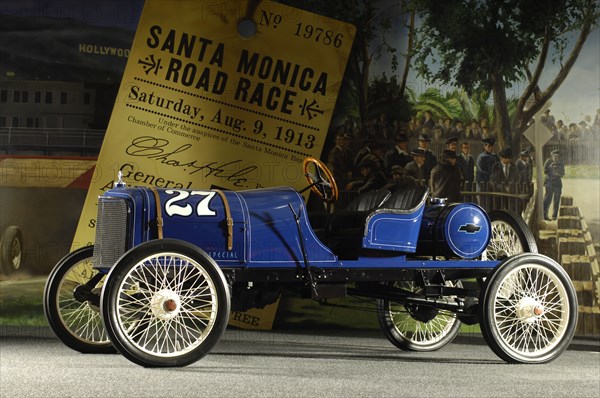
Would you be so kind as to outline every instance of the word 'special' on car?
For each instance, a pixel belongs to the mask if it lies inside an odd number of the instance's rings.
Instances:
[[[537,252],[534,238],[521,217],[501,210],[489,214],[473,203],[448,203],[443,199],[428,197],[428,188],[417,186],[392,192],[374,191],[361,195],[344,210],[330,213],[308,214],[301,193],[287,187],[239,191],[158,189],[143,187],[128,188],[121,180],[99,198],[95,245],[74,251],[60,261],[50,275],[45,288],[45,313],[54,332],[67,346],[85,353],[118,351],[132,362],[149,367],[187,366],[205,356],[223,336],[231,309],[240,310],[272,304],[286,289],[321,302],[348,295],[372,299],[380,325],[386,337],[401,350],[426,351],[439,349],[453,340],[462,323],[479,324],[486,341],[497,356],[510,363],[545,363],[558,357],[572,341],[577,317],[577,298],[571,281],[560,265]],[[339,191],[330,172],[320,161],[308,157],[303,165],[309,188],[327,202],[335,202]]]

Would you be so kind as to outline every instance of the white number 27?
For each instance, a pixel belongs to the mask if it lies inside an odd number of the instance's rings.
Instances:
[[[165,202],[165,212],[170,216],[178,215],[186,217],[192,215],[193,211],[192,205],[188,203],[182,204],[181,202],[185,201],[190,195],[204,196],[199,202],[196,208],[196,214],[199,216],[212,216],[216,215],[216,212],[210,209],[209,206],[211,200],[217,192],[203,191],[192,191],[170,190],[166,190],[165,192],[170,195],[176,195]]]

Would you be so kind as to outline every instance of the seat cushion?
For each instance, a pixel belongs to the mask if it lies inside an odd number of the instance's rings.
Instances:
[[[407,210],[413,209],[419,205],[427,196],[428,192],[428,188],[425,186],[416,185],[416,186],[405,187],[398,190],[391,194],[391,196],[378,208],[384,209]]]
[[[351,211],[362,211],[371,210],[377,208],[389,198],[391,194],[388,190],[374,190],[362,194],[350,202],[346,208],[346,210]]]

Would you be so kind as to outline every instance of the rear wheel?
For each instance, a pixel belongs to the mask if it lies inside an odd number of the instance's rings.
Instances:
[[[453,314],[441,312],[435,308],[413,304],[400,304],[387,299],[377,299],[377,313],[380,326],[388,340],[397,347],[406,351],[433,351],[441,348],[452,341],[459,332],[461,322]],[[411,281],[403,281],[401,282],[392,282],[394,287],[413,292],[418,294],[419,288]]]
[[[44,291],[44,311],[50,325],[57,337],[67,346],[82,353],[110,353],[115,352],[103,325],[98,304],[100,292],[106,276],[98,275],[98,271],[92,268],[93,246],[87,246],[69,254],[59,261],[49,276]],[[81,292],[93,277],[98,282],[88,288],[88,300],[86,300]],[[89,295],[96,295],[95,300]]]
[[[577,318],[577,299],[575,290],[568,276],[559,264],[540,254],[523,254],[509,259],[496,267],[488,279],[481,298],[481,330],[488,344],[499,357],[510,363],[546,363],[558,357],[568,346],[574,335]]]
[[[189,365],[206,355],[219,340],[226,327],[230,310],[230,294],[224,275],[214,261],[204,251],[189,243],[171,239],[164,239],[147,242],[131,250],[122,257],[112,269],[102,293],[101,306],[107,331],[113,343],[126,358],[142,366],[155,367],[168,367]]]
[[[497,210],[489,213],[492,232],[489,244],[482,255],[482,260],[501,260],[513,255],[528,252],[537,253],[537,246],[534,236],[525,222],[519,215],[512,212],[501,210]]]

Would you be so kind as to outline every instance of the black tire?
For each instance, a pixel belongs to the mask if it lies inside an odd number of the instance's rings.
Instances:
[[[0,248],[1,252],[0,263],[0,270],[6,275],[10,275],[22,270],[23,250],[23,236],[21,230],[16,226],[9,226],[4,232],[1,238]]]
[[[392,344],[404,351],[415,351],[424,352],[437,350],[453,341],[460,329],[461,322],[452,314],[442,313],[427,307],[419,309],[417,306],[393,302],[387,299],[378,299],[376,303],[378,321],[385,336]],[[403,289],[415,292],[416,290],[412,281],[404,282],[389,282]]]
[[[537,253],[538,251],[536,242],[533,234],[523,219],[516,213],[504,210],[496,210],[488,213],[492,226],[492,232],[489,244],[482,255],[483,260],[502,260],[510,256],[523,253]]]
[[[569,345],[574,335],[577,319],[578,304],[575,290],[570,279],[562,267],[554,261],[540,254],[527,253],[512,257],[499,264],[488,278],[481,297],[481,316],[480,323],[483,336],[493,351],[502,359],[510,363],[527,363],[534,364],[550,362],[559,356]]]
[[[220,339],[227,326],[230,309],[230,292],[224,275],[212,258],[199,248],[189,243],[173,239],[164,239],[146,242],[128,251],[111,270],[102,293],[101,305],[105,326],[113,344],[126,358],[137,364],[148,367],[167,367],[186,366],[204,357]]]
[[[78,301],[73,294],[75,288],[86,283],[98,272],[92,268],[91,260],[93,253],[93,246],[87,246],[73,252],[61,259],[51,272],[47,280],[44,291],[44,311],[51,328],[59,339],[67,346],[82,353],[112,353],[116,352],[109,339],[104,327],[99,308],[91,303]],[[105,277],[96,285],[97,293],[99,293]]]

